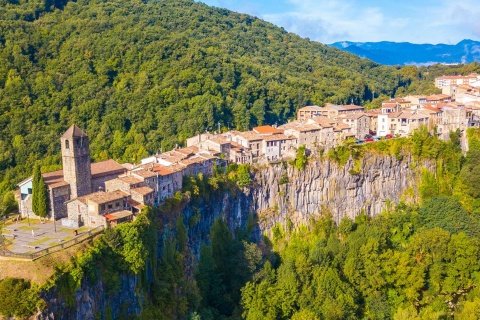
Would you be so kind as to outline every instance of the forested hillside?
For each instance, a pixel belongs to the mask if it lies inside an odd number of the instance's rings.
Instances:
[[[31,173],[35,160],[42,159],[43,170],[53,169],[60,163],[58,138],[68,125],[75,123],[90,135],[93,160],[102,160],[110,157],[122,161],[134,162],[149,153],[168,149],[200,131],[217,129],[218,122],[224,127],[243,129],[264,123],[282,122],[293,116],[299,107],[328,102],[361,104],[372,97],[372,93],[392,95],[397,87],[409,83],[398,71],[297,36],[256,18],[186,0],[157,1],[115,0],[108,1],[82,0],[76,2],[52,1],[2,0],[0,10],[0,182],[0,192],[12,188],[17,181]]]

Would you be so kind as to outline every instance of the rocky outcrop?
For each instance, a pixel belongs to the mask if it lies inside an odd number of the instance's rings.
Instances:
[[[43,298],[47,303],[47,308],[37,315],[34,319],[41,320],[66,319],[78,320],[91,319],[107,319],[128,318],[129,315],[136,315],[141,313],[141,307],[142,297],[137,290],[139,278],[135,275],[127,274],[119,274],[120,286],[115,292],[108,292],[105,284],[101,280],[94,284],[84,280],[81,285],[71,297],[70,306],[58,291],[56,287],[44,293]]]
[[[416,188],[416,181],[419,177],[417,166],[413,161],[412,157],[404,157],[401,162],[392,156],[383,156],[374,154],[365,156],[360,163],[358,173],[354,167],[354,161],[350,160],[345,166],[340,166],[334,162],[325,160],[311,161],[304,170],[298,170],[291,166],[278,165],[267,167],[257,170],[254,176],[254,184],[250,191],[251,210],[259,215],[260,221],[260,229],[265,230],[270,228],[276,223],[284,223],[287,218],[295,225],[306,222],[313,216],[324,213],[328,211],[337,223],[345,216],[353,218],[363,212],[370,216],[380,214],[388,202],[397,203],[408,188]],[[430,170],[434,170],[434,165],[428,161],[420,164]]]

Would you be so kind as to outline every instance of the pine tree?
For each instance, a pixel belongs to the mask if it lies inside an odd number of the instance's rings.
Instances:
[[[32,209],[35,214],[43,218],[46,218],[48,214],[48,199],[47,190],[44,181],[42,174],[41,176],[40,167],[38,163],[34,170],[34,174],[32,184]]]

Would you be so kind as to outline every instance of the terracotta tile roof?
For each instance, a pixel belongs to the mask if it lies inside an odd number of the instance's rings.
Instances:
[[[91,164],[91,169],[92,179],[115,174],[119,175],[126,172],[127,170],[126,168],[122,166],[117,162],[111,159],[108,160],[94,163]]]
[[[255,133],[263,135],[268,134],[278,134],[282,132],[272,126],[264,125],[266,126],[262,126],[254,127],[253,130]]]
[[[296,128],[298,131],[303,132],[317,131],[321,130],[321,127],[319,125],[315,124],[304,124]]]
[[[193,164],[203,164],[205,161],[205,159],[198,157],[193,157],[191,158],[185,159],[180,162],[182,164],[183,164],[187,166]]]
[[[391,112],[393,113],[388,113],[388,118],[397,118],[401,116],[402,112]]]
[[[260,136],[256,133],[252,131],[248,131],[244,132],[241,132],[237,135],[241,137],[242,137],[248,141],[253,141],[262,140],[262,137]]]
[[[72,124],[62,136],[62,138],[83,137],[88,137],[86,133],[76,126]]]
[[[129,184],[130,185],[138,184],[143,182],[144,181],[140,179],[130,175],[128,176],[123,176],[116,178],[124,182]]]
[[[364,116],[366,116],[366,114],[364,113],[352,113],[348,114],[343,114],[339,115],[339,118],[350,119],[358,119]]]
[[[343,123],[339,123],[338,125],[334,127],[334,131],[335,131],[339,132],[337,131],[349,130],[351,129],[349,125]]]
[[[299,109],[299,111],[321,111],[322,109],[323,108],[316,105],[312,105],[314,106],[306,106],[302,108]]]
[[[63,186],[66,186],[70,184],[64,180],[63,170],[58,170],[53,172],[43,173],[42,175],[47,186],[47,187],[51,189]]]
[[[364,110],[364,107],[363,106],[359,106],[352,104],[350,105],[341,105],[341,107],[345,110],[355,110],[359,109]]]
[[[116,220],[130,216],[131,216],[134,214],[130,211],[126,210],[122,210],[122,211],[115,212],[113,213],[105,214],[105,219],[106,217],[107,221],[112,221]]]
[[[152,170],[152,171],[144,169],[140,169],[142,170],[137,170],[131,171],[132,174],[138,176],[142,178],[146,178],[155,177],[157,174]]]
[[[140,210],[143,209],[144,205],[130,198],[127,201],[127,205],[131,207],[134,207]]]
[[[450,98],[450,96],[449,95],[441,94],[437,94],[435,95],[431,95],[426,97],[426,100],[429,101],[433,101],[445,99]]]
[[[317,124],[324,128],[328,128],[333,126],[334,121],[326,117],[322,116],[319,116],[311,118],[311,120],[315,121]]]
[[[196,146],[190,146],[185,148],[175,149],[174,152],[177,152],[186,155],[194,154],[198,152],[199,150],[200,149]]]
[[[134,167],[134,165],[130,163],[124,163],[120,165],[128,170],[132,170]]]
[[[154,190],[146,186],[142,186],[142,187],[133,188],[132,187],[131,192],[136,193],[142,195],[146,195],[150,194],[154,192]]]
[[[165,176],[169,175],[173,173],[173,171],[164,166],[160,165],[155,165],[153,169],[153,170],[156,174],[157,172],[159,176]]]
[[[441,113],[442,111],[438,108],[434,106],[425,104],[424,106],[423,104],[423,108],[429,111],[437,113]]]
[[[277,134],[275,135],[267,136],[262,140],[267,141],[275,141],[286,140],[290,140],[295,139],[287,136],[283,134]]]
[[[180,163],[177,163],[171,166],[168,166],[168,169],[172,171],[174,173],[182,172],[186,167],[186,166]]]
[[[117,200],[121,200],[130,196],[126,193],[122,191],[118,190],[110,192],[102,192],[104,191],[94,193],[84,196],[88,203],[88,201],[90,201],[99,204],[103,204]]]
[[[303,123],[298,120],[297,120],[286,123],[278,127],[281,128],[279,129],[286,130],[296,128],[302,125]]]
[[[90,197],[98,195],[100,196],[104,194],[106,192],[104,191],[99,191],[90,194],[79,197],[66,202],[68,202],[79,201],[83,203],[83,204],[87,204],[87,201]]]
[[[386,102],[382,102],[382,107],[396,107],[397,105],[398,104],[394,101],[395,102],[389,101],[384,101]]]

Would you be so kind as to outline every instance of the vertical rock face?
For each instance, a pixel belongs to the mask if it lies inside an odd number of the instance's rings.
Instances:
[[[283,225],[290,221],[293,226],[308,222],[312,217],[329,212],[337,223],[345,216],[353,218],[363,212],[370,216],[380,214],[388,202],[397,203],[407,189],[411,188],[410,198],[414,197],[419,174],[415,168],[421,166],[430,171],[436,170],[434,164],[428,162],[414,163],[412,157],[406,156],[399,162],[394,156],[374,155],[366,155],[358,168],[354,169],[354,164],[351,160],[344,166],[325,160],[311,160],[304,170],[298,170],[290,166],[280,164],[257,168],[253,174],[251,187],[235,192],[229,190],[188,204],[182,213],[184,222],[188,229],[188,245],[194,257],[198,258],[201,244],[209,242],[209,233],[215,219],[223,217],[231,229],[245,229],[251,214],[258,222],[254,227],[253,240],[260,240],[261,235],[271,229],[278,223]],[[100,281],[94,285],[84,281],[74,296],[73,306],[68,306],[59,296],[55,288],[44,294],[48,307],[36,319],[105,319],[122,315],[134,315],[140,313],[143,298],[139,293],[137,276],[124,274],[120,276],[122,289],[113,293],[107,293],[106,286]]]
[[[330,161],[311,161],[304,170],[297,170],[291,166],[287,167],[280,165],[263,168],[257,171],[254,178],[255,184],[250,191],[251,209],[259,215],[260,221],[260,228],[264,230],[271,228],[277,222],[282,223],[288,218],[294,225],[308,221],[311,217],[326,211],[330,212],[337,223],[345,216],[353,218],[363,212],[370,216],[380,214],[388,201],[395,203],[400,201],[403,192],[410,187],[416,188],[415,183],[418,178],[418,173],[414,168],[412,157],[405,157],[401,162],[392,156],[368,155],[362,160],[359,172],[354,172],[354,166],[353,161],[349,161],[345,166],[339,166],[335,163]],[[434,164],[426,162],[421,165],[432,171]]]
[[[115,319],[124,316],[140,314],[142,297],[137,294],[138,278],[136,275],[124,274],[120,274],[120,287],[118,291],[114,292],[108,292],[104,283],[101,280],[94,284],[83,281],[81,287],[73,294],[73,305],[69,306],[59,293],[56,287],[45,293],[43,297],[47,304],[47,308],[40,313],[36,315],[35,319],[39,320],[68,319],[76,320],[93,319]]]

